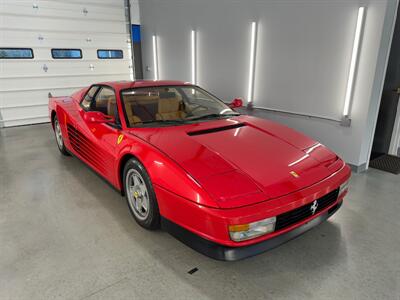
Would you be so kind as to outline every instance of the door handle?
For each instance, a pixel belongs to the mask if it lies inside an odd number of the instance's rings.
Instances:
[[[400,87],[396,88],[398,89],[391,90],[394,92],[398,94],[400,94]]]

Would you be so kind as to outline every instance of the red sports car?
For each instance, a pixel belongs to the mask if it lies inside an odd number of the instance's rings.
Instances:
[[[267,120],[239,114],[234,109],[242,105],[241,99],[234,100],[229,106],[205,90],[192,84],[176,81],[123,81],[96,84],[81,90],[68,97],[49,97],[49,111],[58,147],[62,154],[72,154],[83,161],[108,181],[126,197],[129,209],[139,225],[152,230],[161,226],[184,243],[208,256],[223,260],[236,260],[263,252],[301,234],[325,220],[338,210],[347,192],[347,183],[351,173],[349,168],[338,156],[321,144],[287,127]]]

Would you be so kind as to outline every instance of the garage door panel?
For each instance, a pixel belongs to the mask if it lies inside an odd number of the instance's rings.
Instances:
[[[121,50],[129,49],[130,45],[128,36],[118,36],[114,38],[98,38],[88,34],[86,35],[73,38],[62,38],[52,37],[48,34],[42,32],[38,34],[32,32],[31,36],[27,34],[18,36],[13,33],[9,35],[4,33],[4,40],[2,43],[1,47],[26,47],[28,44],[30,48],[35,48],[35,58],[46,57],[52,57],[48,49],[57,47],[58,48],[80,48],[84,47],[87,49],[93,49],[95,50],[100,48],[104,49],[123,49]],[[93,57],[96,58],[96,54],[94,53]],[[40,55],[44,51],[44,56]]]
[[[112,49],[130,49],[129,35],[125,34],[102,35],[92,33],[88,34],[63,34],[61,37],[59,33],[47,32],[32,32],[8,30],[2,31],[3,40],[1,46],[4,47],[28,47],[35,48],[35,58],[40,57],[36,54],[43,48],[52,48],[56,47],[61,48],[84,48],[95,49],[99,48]],[[46,56],[50,57],[50,53],[46,52]]]
[[[2,59],[0,71],[0,127],[39,123],[48,121],[47,113],[48,93],[57,96],[69,95],[81,88],[97,82],[120,80],[131,80],[133,76],[130,37],[127,24],[124,0],[38,0],[33,2],[29,0],[1,0],[0,19],[0,28],[2,40],[1,47],[11,47],[32,48],[34,52],[34,59]],[[51,55],[51,48],[59,48],[82,49],[83,59],[53,59]],[[119,49],[123,51],[124,59],[97,59],[97,49]]]
[[[48,110],[47,106],[48,100],[48,93],[51,92],[53,96],[61,96],[70,95],[79,88],[88,86],[94,83],[91,77],[68,77],[61,81],[61,78],[56,78],[52,79],[53,84],[75,85],[75,87],[64,89],[50,86],[39,91],[34,91],[32,87],[27,86],[27,90],[19,91],[17,89],[7,92],[3,92],[0,103],[0,126],[13,126],[40,123],[49,121],[47,117]],[[129,74],[113,75],[108,74],[98,76],[94,82],[124,80],[129,80]],[[38,80],[37,78],[33,79],[33,85]],[[10,94],[14,95],[11,98]]]
[[[130,80],[130,73],[115,73],[113,74],[80,74],[73,76],[59,76],[33,77],[21,78],[17,80],[13,78],[7,79],[2,79],[2,81],[4,88],[2,86],[2,91],[17,91],[20,89],[28,90],[30,89],[34,89],[39,86],[47,85],[45,86],[56,87],[69,86],[90,85],[96,82],[108,81],[117,80]]]
[[[56,97],[59,96],[65,96],[70,95],[75,92],[84,87],[84,85],[67,88],[54,88],[50,87],[44,88],[40,90],[30,90],[29,94],[24,91],[20,91],[4,92],[2,99],[0,99],[0,107],[4,110],[20,107],[43,106],[47,107],[48,103],[48,94],[50,91],[52,95]]]
[[[117,8],[121,8],[121,10],[124,6],[124,2],[123,1],[113,0],[67,0],[69,1],[61,0],[38,0],[41,2],[39,3],[52,2],[64,4],[68,4],[76,6],[80,6],[95,5],[96,7]],[[9,0],[7,1],[11,1],[13,0]]]
[[[76,85],[66,86],[66,85],[55,87],[57,86],[40,86],[32,88],[24,88],[23,86],[19,87],[16,89],[3,89],[1,92],[2,95],[13,94],[20,93],[29,92],[29,95],[36,91],[46,91],[46,96],[48,93],[48,91],[60,90],[67,89],[77,90],[85,87],[88,85],[84,85],[83,84],[74,86]],[[1,101],[0,99],[0,103],[2,103]],[[61,96],[64,95],[63,93]]]
[[[4,15],[4,23],[3,28],[8,29],[15,29],[26,30],[26,24],[30,24],[29,29],[31,31],[38,31],[45,30],[51,28],[52,31],[63,31],[67,30],[70,32],[81,32],[83,27],[86,32],[119,33],[126,30],[126,26],[125,22],[108,22],[107,19],[99,21],[81,20],[72,20],[75,22],[71,22],[71,20],[63,19],[51,18],[47,18],[40,16],[31,17],[23,16],[14,16]]]
[[[9,121],[2,121],[0,117],[0,126],[9,127],[15,126],[19,126],[35,124],[46,123],[50,122],[50,120],[48,116],[47,115],[45,116],[38,116],[31,118],[24,118],[16,119]]]
[[[41,62],[33,61],[6,63],[3,64],[3,74],[7,74],[7,76],[1,76],[0,79],[24,77],[29,77],[40,76],[44,77],[73,75],[82,74],[90,74],[94,75],[104,73],[113,73],[117,72],[124,73],[129,73],[130,60],[128,59],[115,61],[111,65],[108,60],[92,60],[88,61],[84,60],[75,61],[61,60],[56,61],[52,60],[43,61]],[[47,69],[47,72],[43,71]]]
[[[12,16],[18,15],[21,16],[36,16],[52,18],[66,18],[67,14],[69,19],[81,19],[101,21],[103,20],[120,22],[124,20],[123,12],[119,7],[115,8],[110,6],[106,7],[98,7],[90,5],[82,5],[78,6],[74,5],[68,5],[68,3],[54,3],[50,2],[36,3],[39,8],[34,8],[32,1],[23,3],[19,2],[6,2],[2,7],[2,14]],[[88,12],[84,15],[84,9]]]
[[[108,15],[106,10],[102,13],[91,13],[85,16],[82,11],[84,8],[81,9],[81,11],[75,11],[52,9],[40,9],[40,11],[35,10],[30,7],[24,7],[13,5],[8,5],[2,12],[2,14],[9,17],[22,17],[50,19],[64,19],[69,20],[73,19],[79,21],[91,22],[95,22],[118,23],[124,23],[124,16],[120,14],[112,14]],[[73,15],[66,17],[66,14]],[[18,13],[15,13],[16,9],[18,9]]]
[[[3,120],[10,120],[24,118],[29,114],[29,117],[34,118],[41,116],[46,116],[48,113],[48,108],[45,106],[32,106],[28,107],[23,107],[6,109],[2,110],[2,114]]]
[[[120,14],[124,7],[124,2],[116,0],[80,0],[82,1],[70,0],[67,1],[63,0],[39,0],[35,1],[27,0],[2,0],[3,7],[10,6],[15,6],[20,9],[23,7],[28,7],[33,9],[33,4],[36,4],[37,8],[34,9],[39,12],[39,11],[43,9],[55,9],[73,12],[80,12],[83,8],[87,8],[88,12],[101,13],[108,10],[113,14]]]
[[[94,32],[86,33],[82,31],[78,33],[74,33],[66,32],[61,35],[59,33],[48,30],[44,30],[39,32],[35,31],[19,30],[2,30],[2,35],[3,39],[2,44],[16,46],[23,46],[30,45],[31,47],[44,46],[48,46],[53,47],[61,42],[67,44],[71,42],[77,42],[82,47],[82,41],[86,42],[83,45],[94,47],[108,45],[116,47],[121,47],[128,44],[129,36],[126,32],[120,33],[107,34]],[[88,37],[90,41],[87,41]],[[16,43],[22,43],[20,44],[14,44]]]
[[[30,107],[14,109],[10,109],[2,110],[0,118],[0,123],[7,127],[10,126],[23,125],[39,123],[48,122],[49,120],[48,115],[48,111],[47,107],[43,106],[39,107]]]

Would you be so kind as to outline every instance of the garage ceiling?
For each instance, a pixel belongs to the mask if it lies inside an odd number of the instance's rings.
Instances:
[[[47,104],[49,91],[55,96],[68,95],[80,88],[96,82],[112,80],[128,80],[132,77],[130,38],[124,1],[107,0],[65,1],[28,1],[2,0],[0,14],[1,47],[24,48],[32,48],[34,55],[34,59],[0,59],[0,127],[12,126],[48,122]],[[82,59],[52,59],[51,48],[82,49]],[[97,59],[97,49],[123,49],[123,59]]]

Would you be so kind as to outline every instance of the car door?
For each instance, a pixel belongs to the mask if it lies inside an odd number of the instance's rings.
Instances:
[[[77,145],[76,152],[92,167],[112,183],[115,184],[114,172],[114,168],[116,160],[118,142],[118,138],[120,134],[120,124],[116,100],[116,95],[114,90],[108,86],[95,86],[90,89],[80,104],[79,115],[76,124]],[[88,118],[85,118],[85,114],[91,111],[95,111],[100,112],[107,116],[114,117],[115,123],[99,123],[90,121]]]

